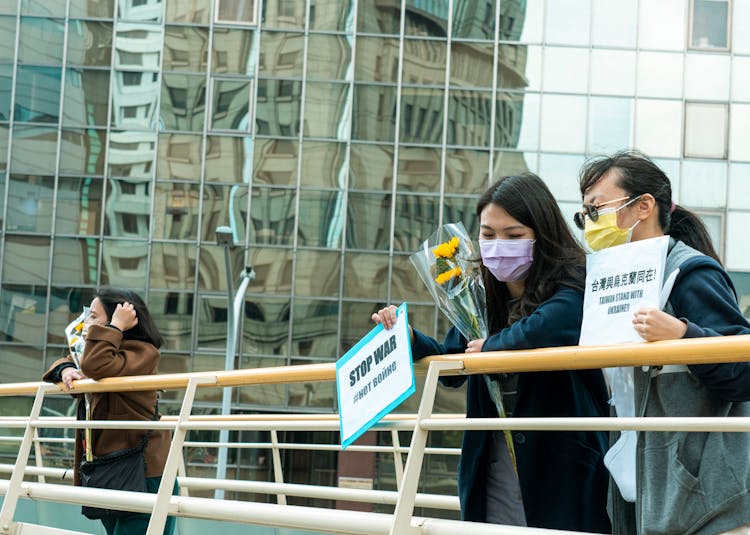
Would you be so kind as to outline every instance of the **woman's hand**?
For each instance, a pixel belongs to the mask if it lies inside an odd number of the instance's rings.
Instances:
[[[109,323],[124,332],[136,326],[138,323],[136,312],[134,306],[130,303],[126,302],[122,304],[118,304]]]
[[[467,353],[475,353],[482,352],[482,348],[486,338],[481,339],[473,340],[469,342],[465,351]]]
[[[649,342],[655,341],[679,339],[683,337],[687,330],[687,325],[679,319],[656,308],[645,307],[638,310],[634,315],[633,324],[638,334],[645,340]]]
[[[390,330],[395,325],[396,321],[396,315],[397,307],[393,305],[381,309],[376,313],[372,314],[371,319],[377,324],[382,324],[386,330]]]
[[[65,367],[61,372],[61,377],[62,381],[68,390],[72,389],[72,383],[76,380],[85,379],[86,377],[79,369],[72,367]]]

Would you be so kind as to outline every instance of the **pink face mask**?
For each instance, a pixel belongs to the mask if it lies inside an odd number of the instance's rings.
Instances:
[[[536,240],[528,239],[516,239],[510,240],[497,239],[493,240],[479,240],[482,259],[484,265],[499,282],[514,282],[525,278],[533,262],[533,245]]]

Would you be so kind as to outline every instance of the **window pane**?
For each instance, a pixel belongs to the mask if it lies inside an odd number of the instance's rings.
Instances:
[[[682,107],[680,101],[666,101],[641,99],[636,102],[635,147],[652,157],[679,157],[681,150],[681,123]]]
[[[733,209],[743,209],[750,210],[750,164],[730,164],[729,177],[729,181],[728,208]]]
[[[357,17],[358,17],[357,26],[358,33],[369,33],[398,34],[400,25],[400,9],[394,9],[390,4],[381,4],[374,2],[358,2]]]
[[[159,373],[180,373],[192,371],[188,368],[192,360],[186,355],[167,355],[164,350],[188,351],[192,346],[193,324],[194,294],[190,292],[166,292],[154,291],[152,286],[149,292],[148,305],[153,318],[165,340],[159,365]],[[209,369],[220,369],[223,364]],[[200,357],[195,355],[196,360]]]
[[[46,233],[51,232],[51,226],[54,192],[54,178],[28,175],[11,175],[8,191],[8,201],[7,224],[6,231],[22,231]]]
[[[198,135],[176,134],[160,134],[159,139],[159,145],[156,174],[158,178],[168,179],[201,180],[201,155],[203,151],[202,137]]]
[[[731,107],[730,114],[730,122],[731,126],[730,139],[730,160],[750,161],[750,146],[747,142],[750,137],[750,105],[740,104],[736,104]]]
[[[344,279],[344,297],[364,299],[378,299],[385,300],[387,296],[388,280],[388,256],[381,254],[347,252],[345,256]]]
[[[750,53],[750,32],[738,31],[736,30],[732,32],[732,49],[735,54],[746,54]],[[732,2],[733,18],[732,16],[733,21],[747,21],[750,16],[750,3],[742,2]]]
[[[658,2],[639,2],[638,46],[641,48],[678,51],[684,49],[687,12],[687,3],[682,0],[662,0]]]
[[[588,79],[589,65],[588,50],[581,48],[545,47],[543,83],[545,91],[576,93],[586,93],[588,86]]]
[[[656,97],[681,98],[683,93],[684,60],[682,54],[651,52],[640,52],[638,56],[637,89],[639,96]]]
[[[398,78],[398,62],[399,40],[395,38],[364,36],[357,36],[354,75],[357,81],[371,81],[396,83]]]
[[[196,258],[197,250],[194,244],[166,243],[154,243],[152,246],[150,276],[150,288],[168,289],[172,288],[182,290],[193,286],[195,279]],[[168,311],[176,313],[181,310],[183,314],[192,315],[192,310],[186,306],[186,300],[177,295],[167,296],[165,304]],[[176,302],[170,303],[173,298]],[[176,218],[173,212],[172,217]]]
[[[115,67],[158,70],[161,52],[163,47],[164,35],[162,25],[119,22],[117,26],[117,33],[115,37]]]
[[[332,248],[339,248],[343,229],[343,215],[345,211],[343,191],[319,191],[301,190],[300,198],[299,214],[304,216],[304,224],[299,224],[298,235],[298,244],[302,246],[314,246]]]
[[[417,147],[400,146],[398,154],[398,190],[408,192],[419,192],[434,193],[440,176],[441,151],[437,148]]]
[[[250,262],[256,274],[255,280],[250,282],[248,289],[249,293],[281,294],[286,295],[291,293],[293,253],[290,249],[254,246],[249,249]]]
[[[556,200],[561,201],[568,201],[580,203],[581,196],[578,187],[577,178],[581,167],[585,160],[583,156],[566,155],[556,154],[547,154],[543,153],[540,155],[539,172],[539,176],[545,181]]]
[[[12,65],[0,65],[0,121],[8,121],[10,117],[10,106],[12,83],[12,72],[13,68]]]
[[[294,311],[292,333],[292,355],[297,356],[316,358],[335,359],[338,354],[338,322],[339,308],[338,301],[297,299],[294,304]],[[326,405],[330,408],[332,399],[335,395],[335,385],[329,384],[321,388],[319,383],[289,385],[289,404],[301,406]],[[301,361],[297,364],[309,364],[310,362]],[[335,284],[338,288],[338,279]]]
[[[163,75],[161,99],[161,118],[165,128],[182,131],[202,131],[204,124],[206,93],[206,76],[170,74],[166,73]]]
[[[320,82],[308,82],[306,86],[305,121],[304,135],[309,137],[320,138],[330,138],[344,141],[350,136],[351,124],[351,108],[349,100],[349,84],[326,83]]]
[[[728,2],[719,0],[693,0],[692,11],[691,46],[697,48],[718,48],[725,49],[728,45]]]
[[[411,252],[418,249],[421,243],[431,235],[439,221],[440,199],[438,195],[397,194],[396,199],[396,208],[394,228],[394,250],[398,251]],[[454,222],[454,219],[448,219],[446,214],[445,222]]]
[[[252,191],[250,219],[251,228],[250,243],[281,245],[292,245],[293,237],[296,208],[296,195],[294,190],[287,189],[260,187],[253,187]]]
[[[48,274],[51,250],[49,237],[25,236],[15,236],[7,234],[5,238],[5,250],[3,264],[3,282],[9,282],[39,284],[46,288],[48,280]]]
[[[727,216],[726,253],[726,269],[746,272],[750,271],[750,249],[747,245],[747,229],[750,228],[750,213],[744,212],[729,212]]]
[[[298,78],[302,76],[304,36],[300,33],[262,31],[261,36],[259,66],[259,76],[266,76],[292,78]]]
[[[395,136],[395,110],[397,91],[395,87],[387,86],[378,86],[355,84],[353,116],[352,138],[360,140],[381,141],[393,141]]]
[[[16,18],[14,17],[0,16],[0,35],[3,35],[3,39],[0,42],[0,61],[7,62],[13,62],[14,60],[15,39],[16,31]]]
[[[112,127],[146,130],[152,130],[157,117],[157,102],[159,90],[158,73],[154,72],[128,71],[115,71],[112,89]],[[170,108],[171,101],[162,99],[162,108]],[[178,83],[174,79],[172,83]]]
[[[471,2],[454,2],[453,5],[452,30],[454,38],[462,38],[494,40],[495,26],[495,1],[473,1]],[[505,1],[501,5],[506,6]]]
[[[213,79],[211,129],[216,130],[224,130],[248,132],[252,124],[250,120],[250,106],[252,86],[251,81],[233,80],[219,80]]]
[[[303,186],[313,186],[337,188],[343,187],[346,182],[346,175],[348,168],[346,157],[346,145],[342,143],[309,141],[305,140],[302,151],[302,174],[299,180]]]
[[[392,146],[384,146],[360,144],[353,143],[351,146],[349,187],[355,189],[382,190],[391,190],[393,176],[393,154],[394,150]]]
[[[391,202],[391,194],[350,192],[348,196],[346,247],[352,249],[375,250],[385,250],[389,248]]]
[[[685,67],[685,99],[714,100],[729,100],[730,83],[730,57],[722,55],[693,53],[687,55]]]
[[[19,47],[19,62],[24,63],[43,65],[61,65],[63,52],[64,25],[63,20],[26,17],[21,17]]]
[[[152,221],[154,239],[187,240],[198,240],[198,223],[200,211],[200,187],[196,184],[158,182],[155,189],[154,214]],[[152,269],[154,262],[152,257]],[[166,263],[164,269],[168,269]]]
[[[593,4],[592,45],[597,46],[603,46],[635,48],[637,33],[637,16],[638,2],[617,0],[595,0]]]
[[[418,88],[402,88],[400,142],[427,143],[440,144],[443,130],[443,115],[444,93],[442,89]],[[453,97],[449,104],[455,114],[465,111],[464,107],[459,109],[463,103],[466,107],[475,103],[468,101],[470,92],[457,91],[451,91]],[[477,125],[465,125],[466,130],[476,135],[475,129]],[[451,140],[449,135],[448,143],[456,143],[455,139]]]
[[[81,235],[99,235],[101,223],[103,190],[102,180],[91,178],[74,178],[60,177],[58,181],[56,219],[55,224],[56,234]]]
[[[351,51],[350,36],[310,34],[308,45],[308,52],[307,75],[309,79],[338,80],[348,80],[351,75]]]
[[[255,66],[258,60],[257,55],[257,49],[254,45],[255,34],[252,30],[215,28],[213,35],[213,45],[212,72],[218,73],[254,75]]]
[[[337,31],[345,31],[349,33],[353,31],[351,16],[354,8],[354,4],[353,0],[327,0],[323,2],[310,3],[310,26],[311,30]]]
[[[104,234],[113,237],[145,238],[149,236],[150,214],[150,183],[145,181],[117,180],[109,180],[105,209]]]
[[[60,142],[60,154],[59,173],[65,173],[83,175],[104,175],[105,151],[107,144],[107,131],[90,129],[85,130],[69,129],[63,129]]]
[[[444,200],[443,209],[443,221],[446,223],[459,221],[463,223],[469,235],[474,238],[478,236],[479,232],[479,221],[476,212],[477,198],[473,196],[460,195],[462,196],[446,196]],[[427,223],[425,220],[425,226],[424,230],[429,233],[423,236],[426,240],[430,233],[427,228]],[[418,246],[412,250],[417,250]]]
[[[67,64],[91,66],[110,66],[112,59],[112,24],[107,22],[71,20],[69,26]]]
[[[247,219],[248,190],[246,186],[235,185],[231,186],[217,185],[203,185],[202,225],[201,240],[207,242],[216,242],[216,227],[229,224],[235,231],[235,244],[239,246],[245,242],[245,223]]]
[[[101,283],[123,287],[143,290],[147,279],[148,263],[148,243],[143,241],[103,240]]]
[[[16,125],[13,130],[13,149],[11,157],[11,170],[15,173],[48,174],[54,174],[57,151],[57,129],[34,126],[20,126]]]
[[[299,249],[297,255],[294,295],[299,296],[312,296],[335,297],[339,296],[339,282],[341,253],[337,251],[319,251]],[[335,317],[332,324],[336,324]]]
[[[402,80],[404,84],[423,85],[436,85],[443,86],[445,82],[446,58],[446,44],[440,41],[417,39],[404,39],[404,51]]]
[[[63,125],[74,125],[81,126],[86,125],[107,127],[110,77],[109,71],[88,69],[67,69],[65,75],[65,85],[63,103]]]
[[[189,0],[191,1],[171,2],[166,2],[166,22],[188,23],[206,25],[209,23],[211,8],[211,0]],[[226,9],[226,2],[221,0],[219,3]],[[252,4],[252,2],[246,2],[246,3]]]
[[[409,259],[411,250],[404,254],[393,255],[393,261],[391,291],[391,302],[397,303],[403,301],[409,301],[410,321],[410,325],[419,329],[428,329],[431,333],[433,329],[431,323],[434,319],[434,304],[429,307],[433,309],[429,314],[424,313],[426,308],[418,305],[412,306],[413,302],[433,302],[429,292]],[[442,337],[443,333],[437,336]]]
[[[114,0],[98,0],[94,2],[87,0],[70,0],[70,17],[73,18],[81,17],[104,18],[113,18],[114,14]]]
[[[588,45],[590,32],[590,0],[556,0],[552,2],[547,2],[545,37],[546,43],[559,44]]]
[[[615,152],[631,145],[632,112],[633,104],[632,99],[618,98],[599,98],[593,97],[590,101],[588,153],[608,153]]]
[[[446,153],[445,176],[445,193],[481,194],[488,185],[489,151],[447,148]],[[434,191],[434,187],[429,191]]]
[[[750,57],[734,57],[732,60],[731,101],[750,101]]]
[[[286,28],[303,29],[305,25],[305,3],[297,0],[266,0],[262,5],[262,16],[263,26],[269,28]]]
[[[727,174],[727,165],[723,162],[697,161],[684,160],[682,167],[681,202],[686,206],[705,208],[724,208],[726,204]]]
[[[193,72],[203,72],[207,69],[208,49],[208,29],[183,26],[167,26],[164,35],[163,70],[168,71]]]
[[[727,124],[728,112],[726,104],[714,104],[687,102],[685,112],[685,157],[706,158],[726,158],[727,152]]]
[[[484,44],[473,42],[466,42],[452,41],[451,46],[451,62],[450,85],[454,87],[487,88],[492,88],[493,78],[494,46],[490,43]],[[498,84],[502,85],[506,81],[503,75],[510,70],[498,68]],[[501,45],[501,49],[507,48],[515,50],[514,45]],[[435,84],[443,86],[443,80],[435,78]],[[500,60],[505,63],[505,58]],[[441,61],[445,62],[444,56]]]
[[[20,342],[36,345],[33,361],[28,354],[21,360],[15,360],[20,349],[3,347],[1,351],[4,358],[14,358],[5,362],[4,382],[8,380],[26,381],[39,379],[39,349],[44,343],[44,329],[39,327],[44,325],[44,317],[48,307],[46,296],[46,288],[23,284],[3,284],[0,294],[0,334],[4,341]],[[32,361],[36,365],[35,376],[30,378],[27,374],[32,365]],[[27,258],[32,261],[37,259]],[[19,256],[16,261],[21,260]]]
[[[216,13],[216,20],[221,21],[242,23],[249,24],[255,24],[256,10],[256,4],[254,0],[217,0]]]
[[[594,49],[591,56],[591,85],[590,89],[592,93],[629,96],[634,94],[635,86],[636,54],[630,51],[600,50]]]
[[[4,125],[0,125],[0,146],[7,149],[8,145],[9,135],[9,131],[8,127]],[[7,171],[7,150],[0,150],[0,172],[0,177],[4,177],[5,171]],[[4,191],[4,181],[0,190],[0,191]],[[0,214],[2,214],[2,207],[0,204]]]
[[[261,184],[284,185],[295,185],[297,178],[297,160],[299,148],[296,141],[282,139],[276,140],[256,139],[254,145],[253,171],[254,183]]]
[[[541,147],[542,151],[559,151],[584,152],[585,148],[586,99],[581,97],[554,95],[542,95]]]
[[[54,123],[58,121],[62,73],[61,69],[53,67],[39,67],[19,66],[17,72],[15,103],[15,121],[24,122]]]
[[[251,179],[250,163],[253,147],[252,139],[248,137],[208,136],[206,142],[205,177],[206,181],[250,183]]]
[[[108,175],[114,177],[149,178],[153,175],[153,164],[156,139],[156,134],[148,132],[122,132],[110,131],[110,142],[108,168]]]
[[[97,285],[97,273],[98,269],[99,243],[97,239],[83,238],[62,238],[57,236],[54,243],[54,253],[52,257],[52,282],[57,285],[66,286]]]

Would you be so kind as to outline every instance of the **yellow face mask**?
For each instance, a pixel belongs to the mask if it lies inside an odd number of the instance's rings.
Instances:
[[[617,224],[617,212],[628,204],[615,209],[608,209],[599,211],[597,220],[593,221],[589,218],[585,219],[584,236],[590,248],[594,251],[598,251],[607,248],[628,243],[631,239],[633,230],[641,220],[636,221],[634,225],[628,228],[620,228]]]

